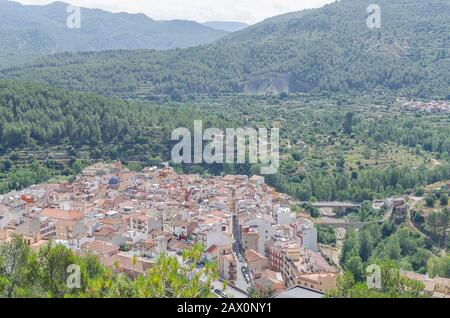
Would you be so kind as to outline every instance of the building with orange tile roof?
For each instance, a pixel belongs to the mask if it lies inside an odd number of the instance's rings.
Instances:
[[[47,217],[52,218],[56,220],[81,220],[84,218],[84,214],[78,211],[71,210],[69,211],[64,210],[55,208],[45,208],[41,213],[41,215]]]

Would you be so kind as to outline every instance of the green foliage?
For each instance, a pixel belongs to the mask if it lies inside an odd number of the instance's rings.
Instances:
[[[47,292],[49,297],[56,298],[61,298],[71,292],[67,286],[67,269],[69,265],[78,263],[77,257],[68,249],[62,245],[54,245],[49,244],[39,250],[38,257],[38,261],[41,287]]]
[[[392,260],[399,260],[401,255],[401,249],[399,239],[397,235],[392,235],[386,242],[384,246],[384,250],[383,252],[385,257]]]
[[[318,232],[317,234],[318,242],[322,244],[333,246],[337,245],[336,244],[336,236],[334,228],[326,226],[317,225],[316,227]]]
[[[352,274],[355,281],[362,281],[362,280],[364,276],[364,265],[360,257],[358,256],[351,256],[347,261],[345,265],[345,269]]]
[[[359,255],[362,261],[367,262],[373,251],[374,247],[374,239],[373,239],[371,231],[364,230],[359,233],[360,248],[359,251]]]
[[[341,259],[341,263],[345,266],[349,261],[352,257],[359,257],[359,251],[360,247],[358,238],[358,234],[356,231],[352,230],[348,230],[346,233],[343,246],[342,249]]]
[[[425,194],[425,189],[422,187],[418,187],[420,188],[417,188],[415,192],[415,196],[421,197],[422,196]]]
[[[429,259],[428,265],[429,271],[429,275],[432,277],[437,277],[435,276],[450,278],[450,255],[447,255],[441,258],[437,257],[433,257]]]
[[[309,203],[304,203],[302,207],[307,211],[308,211],[311,216],[311,217],[315,218],[320,217],[320,210],[316,207]]]
[[[376,224],[367,225],[357,232],[350,229],[346,234],[342,250],[341,263],[345,269],[353,273],[356,281],[360,281],[362,277],[357,270],[359,267],[359,260],[363,263],[364,267],[368,266],[379,260],[388,260],[395,263],[399,267],[421,273],[425,274],[428,270],[428,262],[432,254],[427,248],[426,242],[421,235],[406,227],[396,227],[394,223],[389,222],[383,226]]]
[[[348,112],[345,117],[345,120],[343,125],[343,129],[345,133],[349,135],[352,133],[353,125],[353,118],[354,114],[352,112]]]
[[[390,261],[377,261],[375,264],[379,266],[381,271],[381,289],[371,289],[366,282],[356,281],[351,272],[346,272],[338,278],[338,284],[337,289],[327,292],[326,296],[330,298],[417,298],[426,297],[424,290],[425,286],[420,282],[414,281],[401,275],[400,271],[396,265]],[[356,260],[357,268],[360,266]]]
[[[373,208],[372,204],[373,203],[368,201],[363,204],[356,212],[353,212],[347,215],[347,218],[351,219],[351,220],[364,222],[375,221],[381,219],[382,215],[384,214],[384,210],[377,210]]]
[[[435,206],[435,202],[436,200],[434,196],[430,196],[426,198],[425,201],[427,206],[431,208],[433,208]]]
[[[106,273],[107,279],[101,278],[90,282],[87,291],[79,296],[83,297],[95,298],[114,297],[124,297],[128,298],[132,297],[143,298],[208,298],[213,297],[210,286],[211,282],[218,279],[215,263],[208,263],[200,270],[196,270],[196,265],[200,260],[203,250],[201,246],[197,246],[191,251],[185,251],[183,254],[183,264],[180,264],[176,257],[162,255],[146,274],[145,276],[140,276],[133,280],[129,280],[122,276]]]
[[[44,166],[36,161],[34,161],[27,167],[16,167],[8,172],[7,177],[0,181],[0,192],[3,193],[7,192],[11,190],[20,190],[31,185],[41,183],[47,181],[56,174],[55,171]]]
[[[21,238],[14,237],[10,244],[0,245],[0,295],[11,298],[12,297],[21,297],[32,296],[34,289],[30,288],[36,280],[36,260],[29,248]]]
[[[213,297],[210,286],[211,282],[218,279],[215,263],[208,263],[201,269],[196,269],[196,265],[200,260],[204,249],[200,246],[195,246],[193,250],[184,252],[182,265],[175,256],[161,255],[145,276],[141,276],[132,278],[115,272],[115,269],[107,268],[100,264],[96,256],[88,255],[78,256],[64,246],[49,244],[43,247],[36,253],[32,252],[21,237],[15,236],[11,242],[0,245],[0,296],[9,297],[48,297],[57,298],[70,297],[95,298],[102,297],[175,298],[200,298]],[[67,281],[69,277],[68,265],[79,265],[81,275],[80,288],[69,288]]]
[[[440,198],[440,205],[444,207],[447,207],[449,203],[449,199],[448,195],[444,194],[442,194]]]
[[[426,233],[428,233],[436,244],[439,244],[441,248],[446,248],[448,243],[448,231],[450,227],[450,211],[448,208],[444,208],[441,212],[434,211],[430,213],[426,221],[426,225],[424,229]]]

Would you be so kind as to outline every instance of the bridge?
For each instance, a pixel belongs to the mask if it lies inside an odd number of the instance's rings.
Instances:
[[[366,225],[375,224],[382,224],[389,220],[393,212],[393,206],[392,201],[388,199],[386,202],[388,207],[386,212],[380,220],[370,221],[366,222],[356,221],[348,221],[340,219],[334,218],[326,217],[324,221],[315,222],[316,224],[328,226],[335,228],[343,228],[347,230],[350,229],[360,229]]]

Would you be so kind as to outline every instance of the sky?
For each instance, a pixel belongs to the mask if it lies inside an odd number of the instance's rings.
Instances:
[[[302,10],[308,8],[316,8],[328,3],[334,2],[334,0],[60,0],[63,2],[69,3],[77,6],[91,8],[97,8],[113,12],[143,13],[156,20],[165,20],[180,19],[193,20],[198,22],[215,21],[237,21],[252,24],[259,22],[267,18],[289,12]],[[25,4],[47,4],[55,0],[12,0]]]

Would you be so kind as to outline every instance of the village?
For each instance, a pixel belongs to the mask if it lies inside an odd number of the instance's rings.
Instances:
[[[142,172],[132,172],[118,163],[97,163],[84,169],[73,182],[35,185],[21,191],[13,191],[0,197],[0,243],[10,240],[13,235],[21,235],[29,246],[36,251],[50,242],[63,245],[77,253],[89,253],[97,255],[102,264],[131,277],[142,275],[154,264],[161,252],[179,257],[185,249],[191,249],[198,243],[204,247],[203,262],[213,261],[217,263],[220,279],[212,284],[212,288],[217,297],[247,298],[252,291],[266,297],[321,298],[328,291],[336,288],[340,268],[319,247],[317,230],[313,220],[306,212],[296,213],[290,210],[295,201],[286,194],[279,193],[265,183],[264,177],[254,176],[229,175],[221,177],[202,178],[198,175],[179,175],[171,168],[146,167]],[[333,203],[325,205],[339,210],[357,208],[359,205]],[[387,217],[401,207],[402,200],[391,202]]]

